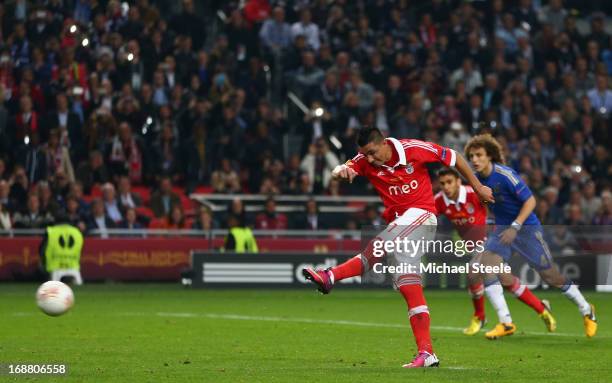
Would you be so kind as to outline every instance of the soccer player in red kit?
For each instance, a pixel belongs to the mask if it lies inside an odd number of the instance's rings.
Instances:
[[[351,160],[335,168],[332,173],[334,178],[351,181],[358,175],[366,177],[376,189],[385,207],[383,217],[389,225],[366,248],[362,253],[335,267],[325,270],[304,269],[303,273],[305,277],[318,285],[318,289],[324,294],[328,294],[336,282],[343,279],[361,275],[382,261],[382,257],[386,257],[387,262],[397,266],[413,266],[420,261],[421,253],[408,254],[396,251],[378,256],[375,251],[375,242],[379,239],[390,241],[394,239],[405,239],[417,241],[434,239],[437,220],[431,182],[426,163],[437,163],[456,168],[470,183],[481,199],[486,202],[493,202],[491,189],[482,185],[472,172],[464,158],[453,150],[433,143],[412,139],[385,138],[379,129],[365,126],[357,133],[357,142],[359,153]],[[433,350],[430,334],[430,320],[428,307],[422,290],[420,270],[413,273],[392,272],[393,282],[407,303],[410,322],[417,346],[417,354],[413,361],[402,366],[408,368],[439,366],[439,361]]]
[[[486,236],[486,225],[487,211],[472,188],[461,184],[461,179],[458,173],[453,168],[442,168],[438,173],[438,179],[441,190],[434,198],[438,215],[443,215],[447,217],[463,240],[484,241]],[[483,277],[476,273],[468,271],[468,287],[474,308],[474,314],[468,327],[462,331],[467,335],[474,335],[479,332],[485,323],[484,294],[484,288]],[[470,262],[479,262],[479,254],[474,254]]]

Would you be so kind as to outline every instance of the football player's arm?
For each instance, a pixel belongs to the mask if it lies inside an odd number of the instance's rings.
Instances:
[[[485,203],[493,203],[494,201],[492,191],[489,187],[482,185],[476,176],[475,176],[467,162],[464,158],[460,153],[455,152],[456,154],[456,161],[455,166],[458,171],[468,182],[472,187],[481,200]]]
[[[532,213],[536,206],[536,200],[534,196],[533,195],[527,199],[523,204],[520,210],[518,215],[515,219],[514,222],[519,223],[517,224],[522,225],[529,216]]]
[[[337,165],[332,172],[332,178],[340,180],[348,180],[351,184],[355,177],[361,173],[360,168],[360,160],[357,155],[353,160],[350,160],[343,164]]]
[[[509,244],[513,242],[522,226],[522,225],[536,207],[536,200],[527,186],[524,182],[520,182],[515,185],[508,184],[513,190],[518,198],[522,201],[522,205],[517,216],[512,223],[511,226],[504,230],[500,235],[500,243]]]
[[[351,184],[353,180],[358,174],[354,169],[350,167],[345,164],[341,164],[341,165],[336,166],[332,172],[332,178],[342,180],[348,180]]]

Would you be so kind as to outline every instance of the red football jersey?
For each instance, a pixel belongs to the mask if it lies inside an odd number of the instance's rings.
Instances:
[[[430,176],[426,164],[434,162],[438,162],[448,166],[455,166],[456,154],[452,149],[440,146],[434,143],[411,139],[398,140],[393,138],[387,138],[386,142],[390,145],[393,152],[392,161],[397,162],[392,166],[384,165],[379,167],[369,164],[365,155],[360,153],[350,160],[346,164],[360,175],[366,177],[374,186],[381,198],[386,209],[383,214],[383,218],[389,223],[410,208],[419,208],[436,213]]]
[[[456,201],[450,199],[442,192],[437,193],[435,197],[435,203],[438,215],[445,215],[452,223],[457,230],[462,239],[475,241],[479,240],[483,240],[486,234],[486,226],[487,210],[478,197],[471,186],[460,185],[459,195]]]

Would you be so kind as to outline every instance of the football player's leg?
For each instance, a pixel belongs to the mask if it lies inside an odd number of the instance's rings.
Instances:
[[[597,329],[597,322],[595,314],[595,307],[587,301],[576,284],[572,281],[562,275],[556,265],[554,265],[548,269],[540,271],[540,275],[544,281],[550,285],[560,288],[563,294],[577,306],[583,318],[585,333],[587,337],[592,337],[596,335]]]
[[[497,314],[499,322],[493,329],[485,333],[485,337],[489,339],[497,339],[502,337],[511,335],[516,331],[516,327],[513,323],[507,303],[504,297],[502,284],[508,281],[509,275],[505,273],[501,274],[486,274],[484,283],[485,287],[485,293],[489,301],[494,308]],[[482,255],[482,264],[486,266],[499,266],[504,260],[499,254],[495,253],[490,250],[486,250]],[[503,247],[498,247],[498,251],[506,251]],[[497,248],[491,244],[490,249]],[[509,254],[509,249],[507,251]]]
[[[485,323],[484,294],[484,278],[482,274],[472,272],[472,268],[470,266],[470,270],[467,275],[468,283],[468,289],[474,309],[474,313],[467,328],[463,329],[463,333],[467,335],[474,335],[479,332]],[[480,263],[481,254],[475,254],[470,261],[470,264],[476,263]]]
[[[398,224],[403,227],[401,239],[406,238],[408,242],[417,245],[411,248],[418,251],[395,252],[387,258],[389,264],[395,266],[404,266],[404,270],[413,270],[414,272],[393,274],[393,280],[403,297],[407,305],[409,319],[417,347],[417,355],[413,361],[403,366],[408,368],[437,366],[439,362],[433,350],[430,332],[430,318],[429,309],[423,291],[420,270],[420,261],[423,254],[419,249],[423,249],[418,241],[434,240],[437,221],[435,215],[430,213],[420,214],[420,209],[409,209],[410,214],[406,214],[398,219]]]
[[[374,239],[370,240],[363,252],[343,263],[330,269],[334,281],[337,281],[355,276],[359,276],[373,268],[376,263],[381,263],[385,256],[384,245],[385,241],[392,241],[400,235],[405,228],[393,222],[378,234]]]
[[[530,307],[543,318],[549,331],[554,331],[556,327],[556,323],[554,319],[547,308],[548,303],[541,300],[525,285],[521,283],[520,279],[513,275],[509,284],[504,284],[504,288],[511,293],[522,302]],[[531,232],[531,228],[527,227],[519,232],[512,245],[514,250],[532,265],[531,255],[538,253],[539,258],[539,252],[533,248],[534,244],[529,239]],[[553,263],[546,261],[544,267],[549,267]]]
[[[301,271],[304,277],[318,285],[318,290],[324,294],[328,294],[331,290],[336,282],[345,279],[361,275],[373,268],[375,264],[380,263],[386,254],[383,248],[385,241],[394,239],[405,229],[396,224],[392,223],[369,242],[363,252],[353,257],[341,264],[326,270],[317,270],[310,268],[306,268]]]

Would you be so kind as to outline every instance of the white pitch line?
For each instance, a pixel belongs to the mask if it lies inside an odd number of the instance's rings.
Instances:
[[[163,317],[201,318],[220,319],[255,321],[284,322],[296,323],[319,324],[344,325],[362,327],[395,328],[406,328],[409,325],[399,324],[353,321],[347,320],[332,320],[292,317],[264,316],[254,316],[234,314],[206,313],[172,312],[156,312],[155,315]],[[584,334],[569,333],[520,331],[519,333],[523,333],[527,335],[539,335],[569,337],[584,337]],[[455,332],[460,332],[464,329],[460,327],[442,326],[431,326],[431,330]],[[125,313],[125,315],[151,315],[146,313]],[[595,336],[598,338],[610,338],[610,336]]]

